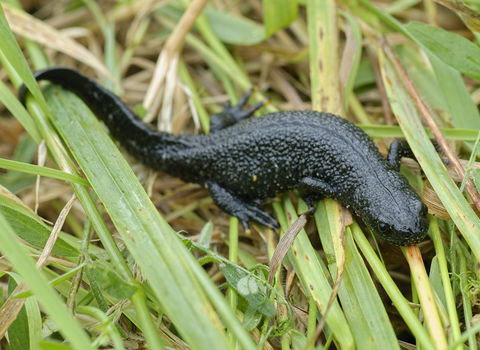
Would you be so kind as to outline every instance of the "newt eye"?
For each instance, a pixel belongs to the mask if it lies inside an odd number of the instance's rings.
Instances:
[[[386,224],[382,222],[378,222],[377,227],[378,225],[378,229],[380,233],[384,233],[388,230],[389,226]]]

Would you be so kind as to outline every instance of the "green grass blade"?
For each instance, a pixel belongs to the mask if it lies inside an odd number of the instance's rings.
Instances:
[[[459,71],[467,75],[473,75],[472,71],[477,71],[477,75],[480,76],[480,62],[477,56],[480,52],[480,48],[469,41],[452,33],[446,32],[438,28],[432,29],[430,27],[424,28],[424,24],[418,24],[414,22],[405,27],[424,49],[428,57],[436,77],[437,84],[435,88],[430,89],[430,91],[435,91],[436,95],[441,96],[446,103],[451,118],[456,128],[465,129],[480,129],[480,114],[467,89]],[[422,33],[423,29],[425,32],[434,31],[438,37],[443,33],[449,37],[448,43],[442,43],[442,39],[438,38],[439,43],[435,44],[428,41]],[[452,42],[456,42],[453,47],[448,47]],[[472,143],[468,142],[467,144],[472,147]],[[438,29],[441,33],[436,33]],[[467,73],[468,69],[472,72]]]
[[[16,319],[9,328],[8,332],[9,338],[10,349],[26,349],[35,350],[40,349],[39,343],[42,339],[42,321],[39,304],[35,298],[27,298],[24,305],[21,310]],[[15,287],[23,281],[23,278],[14,272],[10,272],[7,274],[11,277],[8,284],[8,288],[9,296],[14,291]]]
[[[5,174],[0,174],[0,185],[5,187],[12,192],[17,192],[32,184],[36,181],[36,176],[16,171],[9,171]],[[22,137],[20,142],[11,156],[11,160],[16,161],[23,163],[29,163],[33,162],[36,153],[37,147],[37,142],[27,135],[24,136],[26,137]]]
[[[419,45],[423,47],[429,57],[431,63],[437,78],[438,83],[443,92],[443,96],[449,108],[450,114],[454,122],[456,127],[466,129],[471,128],[480,129],[480,115],[478,110],[471,98],[459,73],[454,69],[444,63],[434,55],[408,30],[398,20],[379,9],[366,0],[359,0],[361,4],[367,8],[381,20]],[[467,144],[471,147],[473,144]]]
[[[52,229],[48,226],[31,210],[27,207],[13,194],[4,188],[0,188],[0,211],[12,227],[19,237],[36,247],[43,248],[49,237]],[[61,256],[72,257],[78,256],[78,250],[73,247],[61,238],[58,238],[53,249],[53,253]]]
[[[435,250],[437,253],[436,257],[438,268],[436,277],[438,281],[436,291],[447,309],[450,323],[449,327],[450,327],[454,340],[458,339],[461,335],[459,318],[457,312],[455,300],[456,299],[452,290],[452,286],[450,282],[450,272],[448,268],[447,258],[446,258],[437,218],[430,216],[431,230],[432,238],[435,246]],[[429,276],[432,276],[431,272]]]
[[[0,227],[3,227],[0,231],[0,250],[6,255],[9,262],[15,266],[15,270],[22,276],[27,284],[34,293],[42,305],[43,310],[55,321],[63,335],[75,349],[84,350],[94,350],[87,335],[77,323],[73,317],[65,308],[63,302],[56,292],[51,288],[39,273],[32,258],[27,253],[24,246],[20,242],[11,227],[2,214],[0,214]]]
[[[354,17],[348,13],[343,11],[338,11],[346,20],[348,24],[348,27],[346,31],[347,40],[353,40],[355,43],[355,48],[354,52],[344,52],[344,56],[349,55],[353,53],[354,57],[352,61],[351,68],[349,72],[347,80],[344,85],[343,90],[344,109],[344,113],[348,112],[349,98],[351,93],[353,92],[354,86],[359,68],[362,54],[362,34],[359,26]],[[348,39],[350,35],[352,38]],[[343,61],[346,58],[342,58]]]
[[[469,40],[461,36],[445,30],[441,28],[432,26],[421,22],[412,22],[405,26],[409,32],[419,40],[422,45],[444,62],[462,73],[475,79],[480,80],[480,48]]]
[[[448,120],[448,107],[444,97],[439,90],[439,83],[437,80],[435,73],[423,54],[417,47],[408,45],[399,45],[395,47],[395,52],[398,56],[418,90],[434,111],[442,117],[446,115],[446,117],[442,118]],[[441,126],[448,125],[447,123],[438,125]]]
[[[41,141],[41,137],[35,124],[31,116],[27,113],[25,109],[21,104],[16,97],[8,88],[3,81],[0,81],[0,100],[11,113],[16,116],[17,120],[18,120],[33,139],[38,143]]]
[[[110,73],[95,55],[77,42],[44,22],[37,19],[26,12],[3,3],[4,10],[8,15],[12,29],[15,33],[23,36],[42,45],[64,53],[93,68],[107,77],[111,77]],[[24,57],[18,57],[18,53],[13,52],[13,57],[15,56],[23,61],[12,61],[10,58],[9,61],[23,79],[26,72],[19,72],[17,67],[23,65]],[[40,91],[37,86],[37,91],[31,90],[30,83],[35,83],[33,76],[24,81],[37,99],[40,95]],[[21,81],[16,81],[17,88]],[[28,26],[28,30],[23,29]],[[2,40],[2,45],[5,43]],[[22,25],[17,24],[22,23]]]
[[[385,308],[362,257],[353,242],[351,230],[347,228],[345,232],[346,242],[346,252],[345,270],[339,291],[339,296],[344,313],[354,336],[356,344],[361,345],[369,344],[371,349],[399,349],[396,337]],[[330,212],[332,208],[333,201],[318,202],[315,214],[315,219],[322,244],[327,256],[335,256],[333,249],[333,242],[330,234],[331,218]],[[329,268],[333,275],[336,275],[338,261],[332,259],[329,263]],[[329,205],[330,210],[326,212]]]
[[[346,268],[344,277],[342,281],[343,285],[339,292],[341,303],[348,320],[357,344],[364,346],[369,343],[371,349],[399,349],[395,333],[391,324],[384,306],[363,259],[354,243],[350,229],[346,229]]]
[[[89,219],[102,242],[104,248],[116,269],[128,280],[134,283],[135,281],[123,256],[120,252],[99,211],[90,194],[84,186],[72,183],[73,188]],[[37,103],[27,97],[27,104],[32,115],[35,119],[43,137],[45,139],[51,154],[55,162],[65,171],[76,174],[76,168],[63,146],[57,133],[53,129],[50,122],[46,117]],[[147,341],[153,347],[157,341],[158,336],[151,317],[138,318],[141,323],[140,329],[143,331]],[[134,303],[137,310],[142,307],[141,298],[131,298]],[[61,284],[55,288],[60,291]],[[68,289],[63,291],[66,296],[68,292]]]
[[[128,165],[94,116],[89,112],[81,101],[71,93],[62,92],[54,87],[46,92],[53,111],[53,121],[95,190],[105,206],[130,252],[141,268],[166,314],[171,318],[180,333],[193,349],[229,349],[230,347],[220,322],[200,285],[197,276],[198,270],[194,272],[188,264],[196,264],[192,256],[158,213]]]
[[[86,180],[78,176],[63,172],[58,170],[40,166],[29,164],[24,163],[0,158],[0,168],[16,171],[58,179],[75,183],[85,186],[90,186],[90,183]]]
[[[54,279],[49,281],[49,285],[54,286],[58,285],[70,279],[71,277],[85,266],[85,264],[81,264],[76,267],[72,269],[68,272],[62,275],[61,275]],[[14,298],[24,298],[33,295],[32,291],[28,289],[26,290],[15,295],[14,294]]]
[[[313,248],[304,229],[302,229],[295,240],[289,252],[289,259],[295,263],[295,268],[302,281],[306,294],[311,296],[315,301],[320,312],[325,311],[332,291],[332,289],[318,259],[316,251]],[[341,309],[337,300],[335,300],[331,308],[326,320],[332,331],[338,343],[342,349],[354,348],[354,340],[346,319]],[[288,197],[284,197],[285,213],[280,207],[280,203],[272,203],[280,223],[284,232],[298,218],[292,203]],[[285,217],[289,218],[288,222]]]
[[[438,81],[438,86],[441,90],[439,94],[443,93],[443,96],[447,104],[450,116],[456,128],[465,129],[472,129],[476,131],[480,130],[480,114],[478,109],[471,97],[466,87],[461,74],[456,70],[452,68],[427,51],[427,55],[429,58]],[[473,147],[473,142],[466,142],[469,147]]]
[[[42,339],[42,316],[40,310],[40,306],[35,298],[27,298],[25,302],[25,308],[27,316],[28,322],[29,344],[29,349],[34,350],[39,348],[39,344]]]
[[[407,140],[419,163],[440,199],[460,231],[468,243],[477,259],[480,259],[480,242],[478,238],[480,234],[480,221],[454,183],[447,173],[433,146],[425,132],[416,108],[411,99],[407,94],[392,67],[382,54],[380,56],[380,64],[382,75],[388,96],[394,112]]]
[[[18,77],[22,80],[14,79],[13,83],[19,86],[21,82],[25,83],[40,105],[43,110],[47,112],[45,101],[36,81],[31,72],[27,62],[20,49],[8,25],[1,3],[0,4],[0,36],[2,39],[0,45],[0,50],[5,58],[14,70],[10,76]]]
[[[11,350],[16,350],[25,349],[29,348],[30,339],[29,338],[30,335],[28,331],[29,322],[26,311],[25,304],[19,311],[15,319],[12,323],[8,329],[8,333],[9,343]],[[22,280],[22,278],[16,274],[10,274],[10,278],[8,282],[8,294],[11,295],[15,289]],[[30,300],[33,298],[29,298]]]
[[[361,125],[357,124],[360,128],[366,132],[369,136],[373,138],[380,137],[386,137],[403,138],[404,134],[402,130],[399,126],[371,125]],[[478,130],[468,129],[441,128],[441,130],[444,135],[446,139],[452,140],[475,141],[478,135]],[[429,129],[425,128],[424,129],[425,132],[430,139],[432,139],[433,135]]]
[[[309,0],[307,3],[307,17],[310,48],[310,56],[309,60],[310,64],[310,71],[312,98],[312,109],[318,111],[327,111],[331,113],[339,115],[342,108],[342,104],[340,100],[340,86],[338,74],[339,70],[337,14],[337,6],[335,1],[329,0]]]
[[[397,287],[383,264],[360,228],[356,222],[351,227],[352,234],[357,245],[381,284],[389,296],[392,302],[415,337],[417,341],[417,345],[421,344],[422,348],[430,350],[434,350],[435,348],[426,330],[420,322],[402,293]]]

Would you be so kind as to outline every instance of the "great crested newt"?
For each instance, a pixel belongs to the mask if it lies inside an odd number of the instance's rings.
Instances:
[[[225,212],[238,218],[247,231],[251,220],[272,228],[278,228],[278,222],[261,208],[263,199],[275,196],[286,191],[296,189],[313,213],[315,201],[328,196],[338,201],[354,214],[359,216],[372,231],[390,243],[399,246],[412,245],[421,241],[427,233],[429,226],[427,207],[405,178],[399,171],[400,159],[410,154],[408,146],[404,141],[394,141],[385,160],[370,137],[354,124],[338,116],[327,113],[311,111],[286,111],[267,114],[257,118],[248,118],[260,104],[244,109],[249,93],[242,97],[237,106],[226,105],[223,111],[211,117],[212,132],[207,135],[175,135],[157,130],[144,123],[115,95],[93,80],[74,70],[66,68],[52,68],[37,72],[35,76],[38,81],[47,80],[60,85],[78,95],[106,125],[111,133],[132,156],[151,168],[171,174],[187,182],[199,183],[207,188],[215,204]],[[25,104],[26,86],[22,86],[19,92],[19,99]]]

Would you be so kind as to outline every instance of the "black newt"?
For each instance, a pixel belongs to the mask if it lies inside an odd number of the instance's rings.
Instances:
[[[401,141],[394,141],[386,160],[382,155],[369,136],[352,123],[338,116],[326,113],[311,111],[286,111],[267,114],[257,118],[247,118],[260,104],[243,111],[249,93],[245,95],[237,106],[226,105],[222,113],[212,116],[212,133],[208,135],[174,135],[156,130],[145,124],[115,95],[91,79],[74,70],[63,68],[52,68],[35,73],[36,80],[48,80],[76,93],[108,127],[111,133],[130,154],[149,167],[171,174],[185,181],[203,184],[208,190],[215,204],[225,212],[238,218],[247,231],[251,220],[272,228],[278,228],[278,222],[261,208],[262,200],[295,188],[313,213],[314,201],[327,197],[337,200],[353,213],[359,216],[371,230],[391,244],[402,246],[416,244],[424,238],[429,228],[426,205],[399,171],[401,157],[409,155],[408,145]],[[19,92],[19,99],[25,104],[26,86],[22,86]]]

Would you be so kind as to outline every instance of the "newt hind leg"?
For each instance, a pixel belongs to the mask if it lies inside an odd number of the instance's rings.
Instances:
[[[214,181],[206,181],[205,186],[208,190],[215,204],[221,209],[227,213],[238,218],[242,224],[246,232],[250,231],[249,221],[253,221],[276,230],[279,228],[278,222],[272,216],[268,214],[262,209],[258,207],[256,201],[249,201],[234,194]]]
[[[232,125],[238,122],[251,116],[254,112],[265,104],[267,100],[259,102],[253,105],[248,108],[243,109],[254,90],[255,89],[251,88],[241,97],[236,105],[232,107],[229,100],[226,102],[223,109],[220,113],[212,115],[210,119],[210,131],[212,132],[220,130],[224,128]]]

